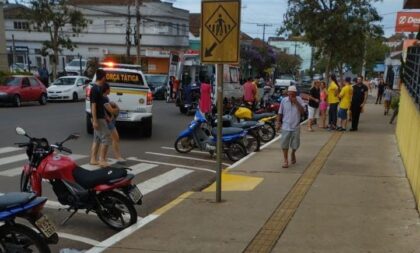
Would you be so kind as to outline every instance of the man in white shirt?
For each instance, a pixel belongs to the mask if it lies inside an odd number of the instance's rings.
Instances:
[[[276,125],[277,130],[281,129],[281,146],[283,150],[284,160],[282,168],[288,168],[289,164],[288,159],[288,152],[290,148],[292,149],[291,158],[291,164],[296,164],[296,151],[300,145],[300,120],[305,111],[304,107],[305,107],[304,103],[301,97],[297,96],[297,90],[295,86],[289,86],[288,91],[288,97],[284,98],[281,102],[278,114]]]

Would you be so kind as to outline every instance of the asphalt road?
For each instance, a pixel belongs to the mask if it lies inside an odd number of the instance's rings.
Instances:
[[[199,190],[210,184],[215,179],[215,158],[211,158],[209,154],[199,152],[182,155],[173,150],[173,145],[177,134],[185,128],[192,119],[179,113],[174,104],[170,104],[160,101],[155,101],[153,111],[153,136],[149,138],[141,138],[140,129],[120,129],[122,155],[129,159],[126,166],[136,168],[140,171],[133,180],[145,194],[143,205],[137,207],[138,216],[144,217],[168,203],[186,191]],[[14,132],[17,126],[24,128],[30,136],[45,137],[52,143],[63,139],[72,133],[80,133],[81,137],[77,140],[69,141],[66,146],[72,150],[77,159],[78,164],[84,166],[89,162],[88,155],[93,136],[86,134],[85,124],[84,101],[76,103],[50,103],[45,106],[41,106],[36,103],[25,104],[19,108],[4,106],[0,107],[0,192],[19,191],[19,179],[22,165],[26,162],[25,159],[12,159],[25,152],[21,150],[13,150],[13,143],[24,141],[24,137],[18,135]],[[64,248],[71,248],[79,250],[89,249],[96,244],[105,240],[116,233],[101,222],[95,215],[78,213],[66,225],[60,225],[61,221],[69,215],[68,211],[58,209],[56,204],[57,200],[48,182],[43,184],[44,196],[48,197],[50,202],[43,211],[55,224],[60,236],[60,241],[58,245],[52,246],[52,252],[58,252]],[[225,160],[226,165],[231,162]]]

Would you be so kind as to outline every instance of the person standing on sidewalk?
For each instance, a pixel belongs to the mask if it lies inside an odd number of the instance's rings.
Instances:
[[[331,78],[332,80],[328,88],[328,94],[329,114],[329,126],[330,130],[335,130],[337,126],[337,112],[339,101],[338,95],[339,93],[339,88],[336,76],[332,73]]]
[[[351,79],[352,78],[348,77],[345,80],[345,85],[342,89],[339,95],[339,97],[341,100],[339,104],[339,106],[338,117],[340,121],[340,126],[336,129],[339,131],[346,131],[347,129],[347,125],[348,111],[351,105],[353,90],[353,89],[351,85]]]
[[[327,128],[326,125],[326,121],[328,105],[327,101],[328,95],[326,87],[327,87],[326,83],[323,81],[321,82],[320,91],[320,104],[319,108],[320,112],[320,120],[319,127],[324,128],[324,129]]]
[[[104,105],[105,101],[103,95],[102,88],[106,81],[106,73],[101,69],[96,70],[96,82],[91,90],[90,97],[91,108],[92,118],[92,125],[94,129],[94,136],[93,143],[91,149],[90,165],[100,165],[101,167],[105,167],[109,166],[106,159],[108,148],[111,141],[111,133],[108,127],[105,117],[105,109]],[[97,159],[98,149],[99,151],[99,163]]]
[[[257,92],[257,89],[255,85],[252,80],[251,76],[243,86],[244,102],[252,106],[253,109],[254,107],[254,105]]]
[[[200,96],[199,107],[201,112],[207,114],[211,112],[211,92],[212,94],[210,82],[208,78],[204,78],[206,79],[201,83],[200,88]]]
[[[305,111],[304,108],[304,103],[301,97],[297,96],[297,90],[295,86],[289,86],[288,91],[288,97],[282,99],[280,106],[276,123],[276,129],[278,130],[282,129],[281,134],[282,132],[280,141],[283,152],[284,159],[282,167],[287,169],[289,166],[288,157],[289,149],[292,148],[291,159],[291,164],[296,164],[296,152],[300,145],[300,120]]]
[[[319,113],[320,93],[320,83],[318,80],[314,81],[310,90],[309,98],[308,117],[308,131],[313,131],[312,125],[316,122],[314,121],[319,118]]]
[[[390,105],[392,97],[392,91],[389,86],[386,86],[383,96],[384,100],[384,115],[388,115],[390,107]]]
[[[378,86],[378,90],[377,97],[375,104],[381,104],[383,95],[385,88],[386,84],[385,84],[383,79],[380,79]]]
[[[353,86],[353,94],[352,99],[351,106],[350,110],[352,111],[352,126],[350,130],[351,131],[357,131],[358,129],[359,120],[361,112],[363,112],[363,109],[366,103],[368,96],[368,87],[362,83],[362,77],[358,77],[356,85]]]

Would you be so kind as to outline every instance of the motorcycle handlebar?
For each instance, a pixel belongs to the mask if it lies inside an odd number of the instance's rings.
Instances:
[[[64,147],[59,144],[53,144],[55,145],[50,145],[51,147],[60,151],[63,151],[67,153],[72,154],[72,150],[71,150],[68,148]]]
[[[13,143],[19,147],[26,147],[30,145],[30,143]]]

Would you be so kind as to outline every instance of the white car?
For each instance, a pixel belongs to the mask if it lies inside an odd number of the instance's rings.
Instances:
[[[83,75],[86,70],[88,61],[85,59],[73,59],[73,60],[66,64],[65,69],[66,73],[69,75]],[[80,74],[80,70],[82,71]]]
[[[90,81],[89,78],[82,76],[65,76],[59,78],[52,83],[47,89],[48,100],[66,100],[77,101],[81,99],[85,99],[86,97],[85,89],[88,82]]]

